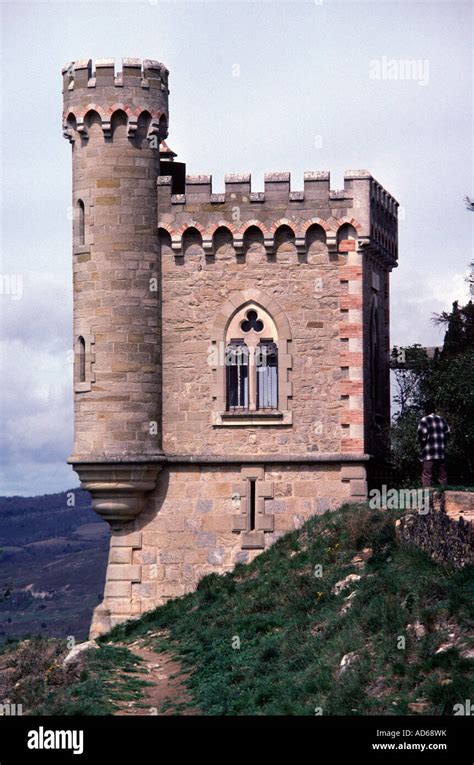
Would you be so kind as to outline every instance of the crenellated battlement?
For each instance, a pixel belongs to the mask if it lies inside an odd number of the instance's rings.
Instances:
[[[330,173],[326,171],[310,171],[304,173],[304,188],[300,191],[291,191],[291,174],[287,172],[266,173],[264,177],[264,192],[252,190],[250,174],[225,174],[225,193],[213,193],[212,175],[186,175],[184,194],[172,195],[169,203],[179,205],[191,204],[196,201],[206,204],[223,204],[241,197],[243,202],[255,203],[290,202],[298,203],[318,199],[321,203],[325,200],[354,200],[354,181],[366,182],[371,196],[375,203],[396,220],[398,203],[367,171],[358,171],[348,170],[344,176],[344,190],[330,190]],[[158,179],[158,184],[163,187],[171,186],[170,176],[163,176]]]
[[[137,58],[122,58],[122,71],[115,72],[115,59],[104,59],[96,59],[94,69],[92,59],[86,59],[68,63],[62,68],[63,82],[63,92],[87,88],[106,87],[113,86],[117,88],[132,87],[140,87],[146,90],[161,90],[169,94],[168,83],[169,71],[164,64],[156,60],[146,59],[142,61]]]
[[[327,246],[330,253],[347,252],[351,245],[346,242],[348,225],[361,246],[390,268],[397,264],[397,214],[398,202],[365,170],[348,170],[344,175],[344,189],[334,190],[330,189],[330,172],[318,170],[304,173],[303,191],[291,191],[291,173],[265,173],[263,191],[253,191],[250,173],[225,175],[224,193],[213,193],[212,175],[186,175],[184,194],[172,194],[172,181],[170,176],[161,176],[157,179],[158,189],[159,225],[162,241],[178,257],[185,255],[188,247],[198,243],[206,255],[211,256],[220,251],[220,240],[232,246],[237,257],[247,252],[249,239],[259,239],[269,257],[278,253],[280,239],[294,246],[295,255],[303,256],[314,238]]]
[[[64,110],[63,115],[63,134],[71,143],[75,141],[78,135],[83,139],[88,139],[90,123],[100,121],[105,139],[113,137],[114,125],[119,124],[126,120],[128,137],[133,137],[140,125],[144,126],[146,138],[154,140],[154,148],[159,149],[159,143],[168,136],[168,71],[165,65],[155,60],[130,58],[123,58],[122,63],[122,70],[116,73],[114,59],[96,59],[94,69],[91,58],[69,63],[62,69]]]
[[[232,245],[237,255],[245,253],[247,232],[260,233],[262,242],[268,255],[274,254],[278,248],[277,240],[284,232],[289,241],[293,241],[297,254],[303,254],[308,246],[308,231],[313,235],[315,226],[320,229],[319,239],[327,244],[330,250],[337,252],[345,223],[355,230],[360,244],[379,257],[391,268],[397,262],[397,213],[398,203],[366,170],[348,170],[344,176],[344,190],[330,190],[330,173],[326,171],[304,172],[303,191],[291,191],[291,176],[289,172],[277,172],[264,174],[264,191],[252,191],[251,174],[230,174],[225,176],[225,192],[214,193],[211,175],[186,175],[184,194],[172,194],[172,181],[170,176],[161,176],[157,179],[160,228],[168,233],[172,250],[177,254],[185,254],[187,232],[194,231],[197,238],[201,239],[203,251],[208,254],[217,252],[216,231],[228,231],[228,243]]]

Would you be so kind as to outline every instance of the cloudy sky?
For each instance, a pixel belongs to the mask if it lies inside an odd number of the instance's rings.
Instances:
[[[465,269],[472,256],[472,215],[465,210],[462,196],[474,193],[472,166],[471,4],[456,0],[372,2],[326,0],[285,2],[39,2],[2,2],[1,89],[2,168],[1,189],[2,235],[1,304],[2,310],[2,494],[41,494],[77,486],[76,476],[64,462],[72,447],[71,337],[72,333],[70,190],[71,185],[70,146],[61,136],[61,66],[67,62],[83,58],[135,56],[162,60],[170,70],[170,144],[191,173],[213,174],[215,191],[222,191],[225,172],[251,171],[254,191],[263,190],[263,172],[290,170],[293,190],[302,189],[304,170],[330,169],[332,189],[342,188],[344,169],[367,168],[401,203],[399,267],[392,277],[392,343],[436,345],[442,337],[430,320],[431,314],[448,308],[454,299],[466,300]],[[392,79],[407,59],[417,62],[411,79]]]

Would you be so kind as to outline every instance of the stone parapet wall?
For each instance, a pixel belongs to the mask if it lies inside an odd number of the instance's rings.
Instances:
[[[429,554],[434,560],[460,568],[474,563],[474,492],[453,492],[449,491],[442,494],[434,494],[432,504],[428,513],[409,512],[397,522],[397,535],[400,541],[417,546]]]

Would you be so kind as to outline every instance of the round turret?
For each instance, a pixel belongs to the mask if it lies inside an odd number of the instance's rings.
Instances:
[[[143,461],[161,453],[161,281],[157,227],[157,182],[161,141],[167,136],[168,116],[168,71],[163,64],[150,60],[124,59],[122,72],[115,74],[113,60],[102,59],[95,62],[95,72],[91,60],[74,62],[63,69],[64,98],[63,129],[72,146],[73,176],[73,235],[75,442],[71,463],[106,461]]]

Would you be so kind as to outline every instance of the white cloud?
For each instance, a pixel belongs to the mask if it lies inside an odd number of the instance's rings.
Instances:
[[[457,300],[464,305],[469,299],[469,290],[465,278],[467,273],[427,273],[408,263],[392,273],[391,286],[391,345],[410,345],[416,343],[428,346],[442,345],[445,328],[436,326],[431,320],[433,315],[450,310],[453,302]]]
[[[70,291],[60,278],[30,273],[25,275],[21,300],[13,300],[5,294],[2,298],[2,326],[5,339],[0,344],[0,354],[2,370],[2,459],[1,494],[35,494],[61,490],[77,484],[77,479],[65,461],[71,452],[73,407],[71,356],[68,351],[71,320]]]

